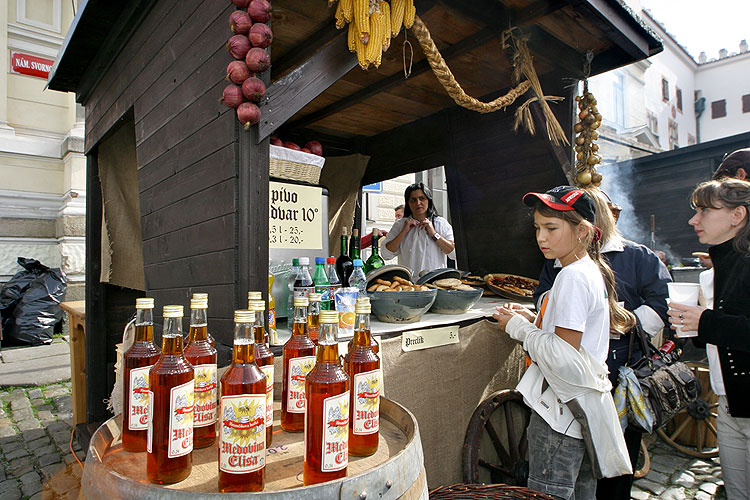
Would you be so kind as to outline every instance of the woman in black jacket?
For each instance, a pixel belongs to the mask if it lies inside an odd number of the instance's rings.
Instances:
[[[685,331],[699,331],[695,341],[698,345],[713,344],[718,351],[719,367],[710,362],[711,373],[721,377],[726,395],[720,395],[717,425],[719,450],[723,478],[729,500],[747,499],[750,491],[750,402],[747,391],[750,386],[750,224],[748,220],[750,205],[750,182],[733,179],[711,180],[698,186],[692,194],[692,203],[697,213],[689,222],[694,228],[701,243],[712,245],[709,252],[714,265],[714,309],[671,303],[669,313],[672,327],[680,326]]]

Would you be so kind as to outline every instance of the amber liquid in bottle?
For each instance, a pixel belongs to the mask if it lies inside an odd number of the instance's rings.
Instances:
[[[283,369],[281,415],[281,428],[288,432],[300,432],[304,431],[305,407],[305,377],[313,367],[315,362],[315,345],[307,335],[307,305],[299,306],[295,305],[295,309],[292,335],[283,348]],[[297,358],[306,358],[296,361]]]
[[[319,313],[310,313],[308,316],[308,335],[311,341],[316,345],[318,344],[319,335],[320,329],[320,317]]]
[[[207,334],[206,309],[192,308],[189,338],[191,340],[185,348],[185,357],[195,369],[195,402],[194,425],[194,448],[198,449],[210,446],[216,441],[216,423],[218,410],[217,371],[217,350],[209,344]]]
[[[232,363],[221,379],[222,407],[220,439],[219,447],[220,463],[218,478],[218,487],[220,492],[255,492],[263,490],[265,478],[265,432],[264,425],[265,415],[266,377],[257,365],[255,358],[255,344],[252,337],[252,323],[236,323]],[[228,410],[235,395],[262,395],[262,398],[257,398],[259,407],[240,420],[234,410]],[[255,470],[248,472],[229,472],[221,467],[224,463],[239,467],[246,466]],[[246,438],[247,432],[255,432],[261,436],[254,440]],[[249,454],[247,449],[258,444],[258,440],[262,445],[262,450],[253,448]],[[226,425],[233,415],[238,425]],[[235,454],[238,445],[242,454]]]
[[[160,355],[160,350],[153,342],[153,331],[152,309],[137,309],[137,313],[134,342],[130,349],[123,354],[123,370],[123,415],[122,444],[124,449],[131,452],[145,452],[147,443],[149,400],[149,368],[155,364]],[[131,374],[135,368],[133,384],[131,387]]]
[[[164,331],[161,356],[150,371],[151,409],[151,449],[147,454],[147,475],[150,482],[161,484],[175,483],[185,479],[190,474],[192,466],[192,446],[193,392],[192,387],[194,376],[194,371],[192,366],[183,355],[183,342],[180,318],[164,318]],[[188,387],[185,398],[176,398],[174,405],[172,401],[173,389],[176,394],[181,386]],[[186,425],[189,421],[189,427],[180,427],[180,423]]]
[[[344,367],[351,381],[349,452],[351,456],[368,456],[377,452],[379,436],[379,406],[380,390],[382,386],[379,357],[373,352],[369,322],[369,314],[357,314],[355,330],[351,348],[345,358]],[[369,375],[362,377],[357,376],[364,373]]]
[[[266,336],[264,327],[258,324],[256,319],[256,323],[253,328],[254,332],[254,352],[255,362],[261,370],[268,366],[272,371],[274,364],[274,356],[266,343]],[[268,399],[266,403],[271,405],[267,410],[268,414],[265,422],[266,428],[266,447],[270,446],[272,441],[273,425],[273,389],[274,385],[273,377],[267,381],[266,394]],[[256,311],[256,314],[264,314],[260,311]],[[267,377],[269,372],[266,372]]]
[[[345,477],[347,473],[348,455],[347,445],[349,434],[349,378],[339,363],[338,352],[334,330],[336,326],[332,324],[323,324],[316,359],[315,368],[307,375],[306,384],[307,414],[305,420],[305,456],[303,470],[303,481],[306,486]],[[342,395],[342,401],[336,404],[326,412],[324,405],[326,399]],[[334,439],[324,446],[324,438],[330,439],[331,435],[338,436],[338,440]],[[338,470],[327,471],[323,468],[336,468],[338,463],[344,466]],[[329,454],[328,460],[323,456]]]

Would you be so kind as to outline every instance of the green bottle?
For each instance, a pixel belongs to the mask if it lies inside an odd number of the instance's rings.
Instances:
[[[372,253],[365,263],[363,269],[366,275],[373,270],[381,267],[385,265],[384,260],[379,255],[379,229],[375,228],[372,233]]]
[[[320,306],[321,310],[332,310],[331,304],[330,287],[329,279],[324,268],[325,258],[321,257],[315,257],[315,263],[316,265],[313,277],[313,281],[315,289],[315,293],[321,293],[321,299]]]

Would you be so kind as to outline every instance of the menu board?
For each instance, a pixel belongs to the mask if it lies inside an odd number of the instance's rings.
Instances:
[[[270,181],[269,186],[269,248],[286,249],[300,249],[315,250],[322,249],[322,187],[317,187],[282,183]]]

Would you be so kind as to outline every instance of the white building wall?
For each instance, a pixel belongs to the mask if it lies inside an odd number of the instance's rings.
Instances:
[[[750,131],[750,112],[742,112],[742,95],[750,95],[750,52],[740,54],[700,65],[696,74],[696,87],[705,99],[705,110],[699,120],[700,136],[700,141],[704,142]],[[712,119],[711,108],[711,102],[726,99],[726,117]]]

